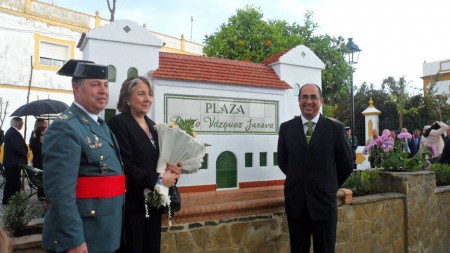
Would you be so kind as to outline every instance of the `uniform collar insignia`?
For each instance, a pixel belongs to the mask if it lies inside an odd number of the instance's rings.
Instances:
[[[83,123],[88,123],[88,119],[87,118],[83,116],[82,119]]]

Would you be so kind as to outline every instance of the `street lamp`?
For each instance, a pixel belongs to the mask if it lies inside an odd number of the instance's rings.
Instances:
[[[351,118],[352,140],[352,147],[355,151],[356,148],[355,141],[354,137],[356,133],[355,128],[355,124],[354,103],[354,97],[353,76],[353,72],[356,70],[353,68],[353,64],[357,64],[359,58],[359,54],[362,50],[353,42],[353,38],[348,38],[348,42],[346,45],[347,50],[348,62],[350,66],[352,69],[350,83],[351,87],[351,111],[352,109]]]

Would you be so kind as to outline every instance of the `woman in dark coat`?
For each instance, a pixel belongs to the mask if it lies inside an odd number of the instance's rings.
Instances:
[[[156,184],[162,184],[168,187],[174,185],[181,172],[181,164],[168,164],[165,173],[159,174],[156,170],[159,155],[157,131],[153,128],[155,123],[146,116],[153,102],[153,94],[149,81],[143,77],[130,77],[122,85],[117,108],[122,113],[110,119],[108,125],[118,140],[126,178],[126,187],[125,208],[123,224],[124,229],[120,252],[146,253],[153,252],[160,252],[162,208],[148,207],[149,216],[147,219],[144,201],[144,189],[148,188],[153,191]]]
[[[36,128],[30,139],[30,148],[32,152],[33,156],[32,160],[33,166],[34,167],[42,170],[43,166],[42,151],[42,143],[45,132],[47,128],[48,127],[40,125]],[[45,196],[44,191],[42,187],[38,187],[37,195],[40,201],[41,200],[45,200]]]

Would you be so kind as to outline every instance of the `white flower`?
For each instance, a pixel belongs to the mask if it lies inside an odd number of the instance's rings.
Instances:
[[[169,188],[163,185],[157,184],[156,184],[154,189],[160,196],[160,205],[163,206],[168,206],[170,205]]]
[[[204,155],[206,150],[204,145],[197,141],[191,136],[184,131],[177,127],[170,127],[163,123],[161,123],[154,126],[158,133],[159,157],[157,164],[157,173],[164,173],[168,163],[177,164],[175,163],[182,162],[182,169],[183,173],[196,173],[202,165]]]

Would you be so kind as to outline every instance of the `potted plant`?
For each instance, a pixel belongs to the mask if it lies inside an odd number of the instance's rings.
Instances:
[[[33,218],[40,217],[43,213],[43,209],[38,206],[32,205],[29,201],[29,197],[27,193],[22,191],[11,196],[6,207],[3,219],[4,226],[12,238],[13,245],[15,249],[20,249],[40,247],[42,228],[41,224],[39,225],[28,225]]]

